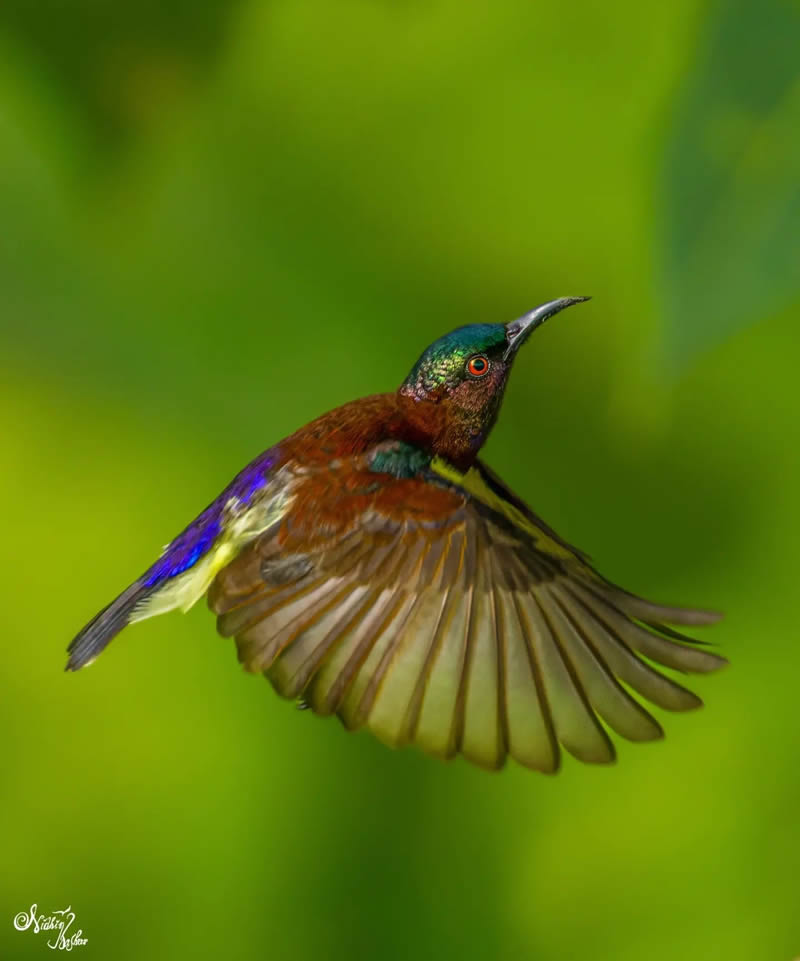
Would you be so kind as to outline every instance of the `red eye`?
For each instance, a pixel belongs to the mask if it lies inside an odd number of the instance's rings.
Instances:
[[[483,377],[489,370],[490,365],[488,359],[482,355],[475,355],[468,360],[467,367],[467,372],[472,376],[478,378]]]

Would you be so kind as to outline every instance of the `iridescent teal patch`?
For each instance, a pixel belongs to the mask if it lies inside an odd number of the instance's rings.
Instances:
[[[411,478],[427,467],[432,456],[411,445],[399,441],[390,448],[381,449],[374,454],[369,462],[370,470],[379,473],[387,473],[399,478]]]

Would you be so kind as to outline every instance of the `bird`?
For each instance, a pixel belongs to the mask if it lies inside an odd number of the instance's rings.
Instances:
[[[278,694],[321,716],[337,715],[348,730],[366,728],[391,747],[413,744],[430,756],[448,760],[458,755],[487,770],[499,770],[509,757],[526,768],[550,774],[559,770],[564,750],[586,764],[610,764],[617,756],[609,731],[635,743],[662,738],[664,730],[643,701],[670,712],[699,708],[703,701],[663,670],[703,674],[722,668],[728,660],[670,625],[694,627],[717,622],[718,612],[652,603],[603,578],[583,551],[571,546],[531,510],[478,456],[497,419],[512,368],[521,348],[550,317],[589,298],[575,296],[550,300],[511,322],[462,325],[425,349],[397,391],[365,397],[326,413],[260,454],[170,543],[148,569],[80,631],[68,647],[67,671],[76,671],[93,661],[126,625],[173,610],[186,611],[205,594],[222,637],[235,639],[239,660],[247,671],[265,675]]]

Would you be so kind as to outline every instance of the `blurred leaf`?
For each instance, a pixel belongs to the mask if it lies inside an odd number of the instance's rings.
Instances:
[[[683,366],[699,352],[746,325],[781,310],[800,296],[800,5],[792,0],[727,0],[712,12],[698,60],[686,83],[665,155],[663,270],[665,287],[667,360],[674,366]]]
[[[83,114],[95,148],[114,144],[139,127],[150,125],[160,117],[168,116],[204,67],[213,64],[226,39],[228,20],[238,11],[239,0],[207,0],[199,5],[192,0],[173,0],[168,4],[155,0],[142,0],[138,3],[98,3],[94,0],[41,0],[33,5],[25,0],[6,0],[0,7],[0,25],[33,54],[39,57],[53,81]]]

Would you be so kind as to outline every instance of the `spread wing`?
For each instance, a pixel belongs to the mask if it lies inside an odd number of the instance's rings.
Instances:
[[[693,674],[712,671],[727,662],[660,623],[697,624],[717,620],[714,614],[652,604],[619,589],[599,576],[581,553],[569,547],[481,464],[464,475],[435,462],[430,478],[398,479],[365,471],[338,471],[300,479],[291,512],[278,529],[266,532],[217,575],[208,597],[222,636],[235,636],[240,660],[249,671],[263,672],[281,696],[303,699],[317,714],[337,714],[348,729],[366,727],[391,746],[414,743],[432,755],[448,758],[458,753],[486,768],[498,769],[509,755],[522,764],[549,773],[559,768],[559,743],[582,762],[607,763],[616,756],[605,725],[634,742],[662,737],[661,726],[633,696],[632,691],[666,710],[683,711],[700,706],[701,699],[660,672],[654,664]]]

